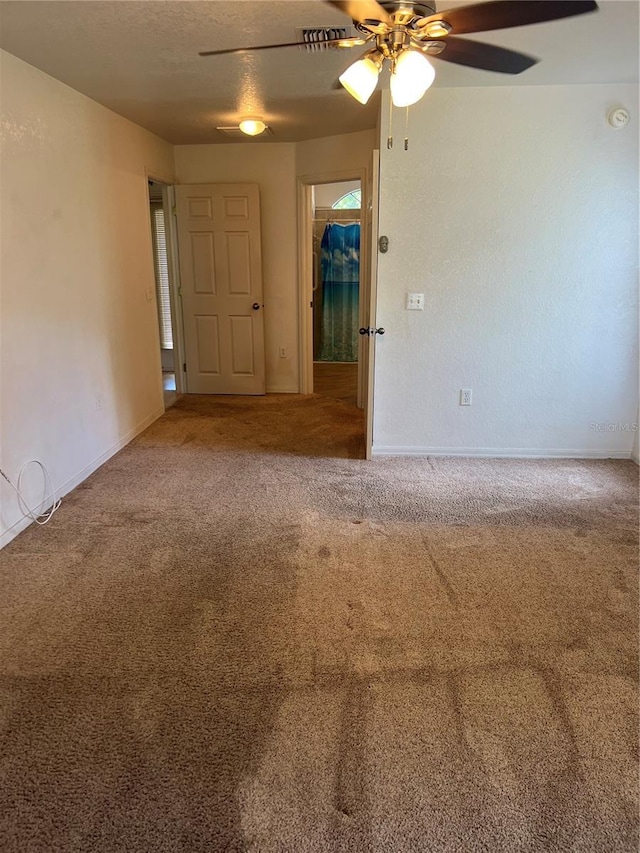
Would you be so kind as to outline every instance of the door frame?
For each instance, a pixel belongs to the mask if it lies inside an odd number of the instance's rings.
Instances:
[[[177,225],[175,213],[175,178],[163,176],[145,167],[145,186],[147,203],[149,207],[148,180],[162,184],[162,199],[165,216],[165,229],[167,245],[167,256],[172,332],[174,347],[174,368],[176,388],[176,394],[181,395],[187,393],[186,382],[186,375],[184,371],[185,351],[177,241]],[[149,221],[149,240],[152,264],[155,264],[150,216]],[[161,351],[159,326],[157,322],[158,334],[158,351]],[[155,268],[154,270],[154,295],[155,293]],[[162,388],[162,370],[160,376],[160,383]],[[155,300],[157,310],[157,296]]]
[[[380,152],[378,148],[372,151],[369,202],[366,213],[366,229],[369,246],[368,261],[368,288],[367,323],[373,327],[377,326],[378,247],[379,243]],[[374,413],[375,359],[377,334],[364,337],[364,345],[367,349],[366,368],[366,396],[364,401],[365,413],[365,459],[371,462],[373,455]]]
[[[313,243],[312,239],[313,213],[313,185],[353,181],[359,181],[361,190],[361,211],[360,215],[361,229],[359,299],[359,326],[363,325],[370,292],[370,251],[366,229],[362,227],[369,202],[368,193],[367,168],[299,176],[297,180],[298,212],[298,260],[299,350],[300,394],[310,394],[313,390],[313,313],[310,309],[313,297]],[[365,384],[368,378],[364,374],[364,361],[362,357],[363,337],[359,335],[358,354],[358,405],[362,406]]]

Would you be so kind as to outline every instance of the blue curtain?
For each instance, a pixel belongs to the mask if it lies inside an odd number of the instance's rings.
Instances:
[[[360,240],[360,224],[341,225],[332,223],[326,226],[321,243],[322,303],[322,340],[319,356],[319,361],[356,362],[358,358],[358,319]]]

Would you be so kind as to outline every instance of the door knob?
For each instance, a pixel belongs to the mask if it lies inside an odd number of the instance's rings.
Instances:
[[[252,309],[258,311],[260,307],[259,303],[255,302],[257,303],[253,303],[252,308]]]
[[[371,328],[363,327],[359,329],[359,334],[364,336],[365,335],[384,335],[386,330],[382,327],[376,328]]]

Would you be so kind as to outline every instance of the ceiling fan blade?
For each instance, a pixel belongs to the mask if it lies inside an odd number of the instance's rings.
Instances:
[[[494,0],[494,1],[448,10],[420,20],[416,25],[420,28],[429,23],[442,20],[449,24],[455,34],[479,32],[545,22],[583,14],[598,10],[598,4],[592,0]]]
[[[315,46],[342,47],[347,48],[365,44],[366,38],[350,37],[349,38],[339,39],[325,40],[307,44],[306,42],[294,42],[247,47],[220,49],[222,50],[201,51],[198,55],[202,57],[226,55],[275,49],[293,47],[305,48],[308,46]]]
[[[375,0],[325,0],[328,4],[333,6],[348,15],[352,20],[360,22],[373,21],[378,21],[387,24],[391,24],[391,18],[388,12]]]
[[[450,36],[443,40],[445,49],[440,53],[432,55],[436,58],[461,65],[484,70],[510,74],[519,74],[536,64],[539,60],[530,56],[497,46],[480,42]]]

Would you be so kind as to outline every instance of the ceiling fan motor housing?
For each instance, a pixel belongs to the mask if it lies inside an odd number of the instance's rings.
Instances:
[[[436,13],[436,6],[435,2],[425,3],[427,2],[402,2],[402,0],[384,0],[380,3],[391,16],[395,12],[401,10],[412,10],[414,17],[422,18],[430,16]]]
[[[435,0],[429,3],[421,2],[406,2],[406,0],[381,0],[380,5],[391,15],[393,26],[410,27],[412,23],[436,14]],[[388,32],[389,28],[388,24],[382,24],[377,28],[372,21],[353,22],[359,31],[369,35],[373,32],[379,35]]]

